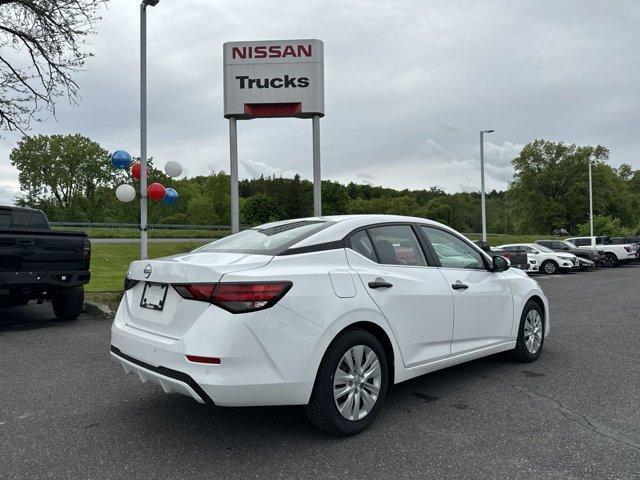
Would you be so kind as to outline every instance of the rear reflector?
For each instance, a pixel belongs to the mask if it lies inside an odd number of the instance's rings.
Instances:
[[[251,282],[207,284],[177,284],[172,286],[184,299],[207,301],[232,313],[244,313],[269,308],[279,301],[292,286],[292,282],[286,281],[277,281],[273,282]]]
[[[186,357],[189,361],[197,363],[212,364],[220,364],[221,362],[220,358],[214,357],[206,357],[200,356],[186,355]]]

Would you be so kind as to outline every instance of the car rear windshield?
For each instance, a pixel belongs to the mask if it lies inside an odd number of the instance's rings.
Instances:
[[[195,252],[218,252],[241,253],[271,255],[277,255],[296,243],[335,223],[336,222],[307,220],[281,224],[271,227],[249,229],[213,242],[196,249]]]

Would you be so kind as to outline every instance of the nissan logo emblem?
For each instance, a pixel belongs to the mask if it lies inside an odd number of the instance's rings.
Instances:
[[[152,268],[150,264],[147,264],[143,271],[145,278],[149,278],[152,272]]]

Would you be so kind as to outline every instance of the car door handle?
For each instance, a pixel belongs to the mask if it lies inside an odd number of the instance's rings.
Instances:
[[[457,282],[451,285],[454,290],[456,290],[467,289],[468,287],[469,286],[460,282]]]
[[[389,288],[393,286],[393,284],[387,282],[381,279],[375,279],[377,280],[368,283],[369,288],[375,289],[382,288]]]

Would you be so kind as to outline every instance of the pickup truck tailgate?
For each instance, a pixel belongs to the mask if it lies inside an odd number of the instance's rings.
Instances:
[[[87,234],[46,230],[23,229],[25,230],[10,229],[12,230],[0,230],[0,272],[37,272],[57,270],[89,270],[89,244]]]

